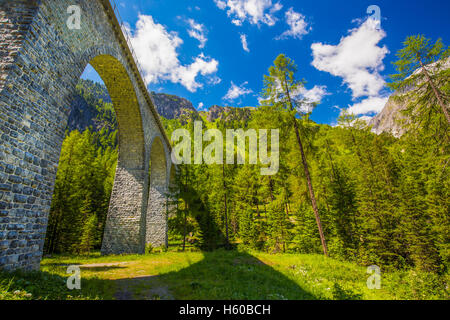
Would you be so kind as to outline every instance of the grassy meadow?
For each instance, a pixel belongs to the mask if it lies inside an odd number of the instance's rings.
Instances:
[[[214,300],[218,299],[271,300],[337,300],[448,299],[448,275],[440,276],[429,273],[410,271],[381,272],[381,289],[368,289],[366,282],[370,275],[366,273],[366,268],[349,262],[343,262],[317,255],[297,254],[269,254],[257,252],[217,250],[213,252],[155,252],[144,255],[101,256],[97,253],[86,256],[76,256],[60,255],[44,258],[39,272],[25,273],[0,273],[0,299],[17,300],[38,300],[145,299],[149,300],[172,299]],[[66,271],[69,265],[79,265],[81,270],[81,290],[68,290],[65,281],[69,275]]]

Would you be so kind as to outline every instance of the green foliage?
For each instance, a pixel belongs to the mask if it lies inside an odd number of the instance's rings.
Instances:
[[[396,55],[399,59],[393,63],[399,73],[390,76],[394,80],[390,85],[391,88],[395,90],[401,90],[407,88],[408,86],[415,85],[426,77],[425,74],[415,72],[425,66],[435,63],[441,64],[445,63],[450,54],[450,48],[446,48],[441,39],[437,39],[436,43],[432,44],[430,39],[427,39],[424,35],[408,36],[403,44],[404,46]],[[440,69],[438,65],[436,69]]]
[[[77,252],[86,253],[95,248],[99,250],[107,213],[117,161],[117,149],[111,147],[115,134],[111,133],[108,139],[98,137],[104,133],[95,133],[87,130],[82,133],[74,131],[69,134],[63,143],[53,197],[45,246],[45,253]],[[103,141],[106,145],[96,145],[95,141]]]
[[[150,254],[152,253],[154,248],[153,247],[149,242],[147,245],[146,243],[145,250],[145,254]]]
[[[110,284],[95,277],[83,280],[81,290],[69,290],[66,283],[68,275],[62,275],[52,272],[36,272],[38,271],[24,273],[24,272],[17,271],[13,273],[0,272],[0,300],[88,300],[111,299],[113,295],[109,294],[110,288]]]
[[[352,115],[343,113],[337,127],[315,124],[304,114],[297,121],[317,200],[318,209],[331,256],[344,260],[355,261],[363,265],[377,264],[387,270],[413,269],[434,273],[447,273],[449,263],[449,189],[448,143],[432,138],[421,128],[398,139],[386,134],[376,135],[362,122]],[[186,205],[189,219],[177,219],[181,226],[185,222],[188,233],[210,248],[219,247],[224,236],[241,248],[250,248],[272,252],[321,253],[321,245],[313,210],[308,204],[310,200],[302,159],[292,122],[292,114],[298,111],[286,108],[282,101],[288,97],[282,93],[274,77],[265,77],[267,104],[253,111],[250,118],[233,117],[231,121],[218,120],[203,126],[220,130],[244,128],[280,129],[280,170],[275,176],[260,176],[261,165],[200,165],[180,166],[184,178],[179,185],[183,191],[180,197]],[[277,60],[269,73],[273,76],[284,67],[288,86],[292,87],[304,85],[294,79],[295,64],[283,56]],[[191,120],[184,124],[164,121],[171,130],[177,126],[187,128],[193,135],[193,124]],[[223,238],[213,236],[217,227]],[[344,294],[337,289],[336,294]]]
[[[63,142],[53,196],[44,248],[44,252],[49,254],[67,252],[85,254],[100,248],[112,189],[117,161],[117,141],[116,118],[111,104],[103,102],[109,100],[106,89],[102,86],[89,81],[80,81],[76,88],[91,108],[94,105],[98,112],[98,120],[104,121],[104,126],[96,133],[91,127],[81,133],[76,130],[67,133]]]
[[[389,288],[391,295],[410,286],[415,289],[413,295],[399,294],[415,299],[442,296],[442,288],[437,281],[448,274],[450,254],[450,178],[448,126],[429,81],[413,72],[420,62],[438,64],[449,55],[440,42],[432,45],[422,37],[409,38],[399,55],[398,74],[392,87],[404,91],[410,102],[404,114],[409,116],[408,132],[398,139],[386,134],[376,135],[355,116],[343,113],[336,127],[315,124],[308,116],[312,106],[299,96],[289,96],[306,82],[294,79],[297,68],[292,60],[282,55],[277,58],[264,80],[265,88],[263,105],[248,114],[232,110],[212,123],[193,117],[162,121],[169,135],[178,128],[185,128],[193,137],[193,122],[202,120],[204,129],[218,129],[225,135],[226,129],[280,129],[280,163],[278,175],[266,176],[260,174],[261,165],[246,164],[180,165],[169,194],[169,241],[184,251],[192,248],[210,251],[220,248],[238,247],[272,253],[318,254],[322,252],[316,216],[320,216],[330,256],[339,260],[356,262],[363,266],[375,264],[390,272]],[[75,131],[68,134],[63,145],[45,247],[46,252],[88,253],[100,247],[117,159],[116,132],[105,128],[99,132],[86,131],[82,133]],[[331,280],[325,283],[329,291],[326,298],[351,299],[360,298],[361,291]],[[449,96],[448,70],[429,72],[432,79],[444,100]],[[312,184],[317,204],[317,213],[311,205]],[[146,253],[155,253],[155,248],[147,247]],[[267,292],[266,298],[278,294]],[[290,297],[289,293],[279,293],[284,297]]]
[[[391,76],[392,82],[387,85],[398,92],[393,98],[406,106],[402,112],[406,117],[406,121],[401,121],[409,134],[423,139],[449,142],[448,128],[450,124],[449,108],[450,94],[450,71],[448,67],[450,62],[450,47],[445,47],[440,38],[434,44],[422,35],[408,37],[404,43],[404,47],[397,54],[398,59],[394,64],[398,73]]]

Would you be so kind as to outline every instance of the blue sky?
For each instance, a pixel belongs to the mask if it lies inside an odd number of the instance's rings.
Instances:
[[[350,108],[350,111],[361,116],[372,116],[381,110],[389,94],[383,84],[394,71],[391,65],[406,36],[420,33],[434,40],[440,37],[448,45],[450,41],[450,1],[444,0],[413,1],[399,0],[370,1],[360,0],[349,1],[323,0],[308,1],[287,0],[115,0],[144,73],[144,78],[150,90],[178,95],[187,98],[199,109],[207,109],[214,104],[237,106],[257,106],[259,96],[263,86],[263,77],[279,53],[283,53],[295,61],[299,68],[298,77],[307,80],[306,88],[296,94],[321,103],[313,112],[312,119],[320,123],[334,124],[342,108]],[[380,26],[366,11],[370,5],[378,5],[381,15]],[[98,80],[93,71],[88,68],[82,77]]]

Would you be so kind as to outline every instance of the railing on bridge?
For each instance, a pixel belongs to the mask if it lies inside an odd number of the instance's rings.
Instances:
[[[166,134],[164,127],[161,122],[160,117],[156,109],[155,104],[152,97],[148,91],[145,81],[144,73],[132,44],[130,37],[131,37],[127,29],[128,26],[124,23],[122,19],[117,5],[114,0],[101,0],[105,2],[109,2],[120,28],[125,40],[127,43],[130,52],[140,77],[139,82],[141,82],[143,87],[142,89],[145,90],[144,96],[149,99],[149,103],[151,107],[151,110],[155,117],[157,124],[160,129],[170,151],[171,149],[171,144],[169,139]]]
[[[131,36],[128,31],[127,28],[128,26],[124,23],[122,19],[117,5],[114,0],[109,0],[117,19],[128,45],[136,65],[141,76],[144,81],[145,81],[144,73],[136,54],[131,41]]]

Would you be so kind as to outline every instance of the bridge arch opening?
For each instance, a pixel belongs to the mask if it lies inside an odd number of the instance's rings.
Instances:
[[[110,55],[97,55],[87,64],[97,73],[103,84],[80,80],[77,86],[72,105],[68,129],[79,129],[74,131],[66,130],[67,135],[63,143],[59,164],[62,168],[58,170],[52,202],[44,250],[48,253],[65,251],[76,252],[87,252],[100,248],[103,254],[122,253],[143,253],[143,243],[141,233],[142,225],[143,195],[146,191],[145,184],[145,142],[139,105],[133,85],[126,70],[118,59]],[[79,228],[72,235],[67,227],[72,222],[71,228]],[[67,183],[71,183],[72,194],[68,193]],[[77,123],[81,118],[85,125],[80,127]],[[76,110],[80,114],[72,116]],[[91,117],[95,119],[82,119]]]

